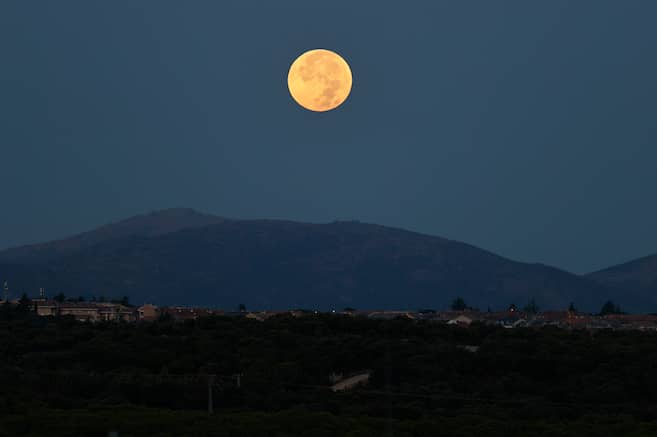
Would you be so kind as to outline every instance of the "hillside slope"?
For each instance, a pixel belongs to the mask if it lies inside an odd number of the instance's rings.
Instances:
[[[588,278],[606,287],[644,297],[649,309],[654,312],[654,307],[657,307],[657,254],[633,260],[616,266],[610,267],[587,275]]]
[[[314,224],[266,220],[228,220],[205,216],[212,223],[204,225],[195,217],[193,226],[176,230],[178,225],[162,226],[157,212],[149,217],[158,224],[150,223],[147,216],[122,222],[119,232],[105,228],[99,235],[111,235],[112,238],[86,237],[0,252],[0,274],[12,282],[14,288],[36,289],[35,277],[49,290],[58,289],[69,295],[130,296],[134,303],[153,302],[164,304],[208,305],[232,308],[241,302],[253,308],[340,308],[348,306],[360,308],[444,308],[457,296],[463,296],[468,303],[484,310],[488,307],[501,308],[511,303],[522,305],[534,297],[543,308],[565,308],[571,301],[583,309],[596,310],[612,294],[593,281],[548,266],[515,262],[464,243],[383,226],[353,222]],[[15,275],[17,263],[42,270],[38,275]],[[141,223],[127,231],[124,223]]]
[[[200,213],[188,208],[172,208],[132,217],[118,222],[105,225],[91,231],[85,232],[65,239],[14,248],[0,252],[0,262],[23,263],[42,263],[68,255],[98,244],[128,237],[152,237],[185,229],[221,223],[226,220],[216,216]]]

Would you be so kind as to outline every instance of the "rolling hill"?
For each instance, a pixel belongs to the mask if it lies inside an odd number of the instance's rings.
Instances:
[[[173,208],[136,216],[114,223],[103,226],[91,231],[82,233],[69,238],[38,244],[28,245],[10,249],[0,252],[0,262],[26,263],[30,264],[48,262],[102,243],[124,238],[135,237],[153,237],[185,229],[222,223],[225,219],[207,214],[203,214],[187,208]]]
[[[445,308],[456,296],[462,296],[471,305],[481,308],[502,308],[512,303],[522,305],[533,297],[543,308],[564,308],[572,301],[581,309],[598,310],[604,300],[617,295],[596,282],[549,266],[516,262],[464,243],[389,227],[357,222],[339,222],[316,224],[271,220],[232,220],[198,213],[191,210],[167,210],[136,217],[64,240],[0,251],[0,278],[9,280],[13,288],[34,294],[39,287],[46,287],[49,293],[61,291],[70,296],[84,295],[129,296],[134,303],[182,304],[234,308],[241,302],[252,308],[409,308]],[[629,308],[631,303],[616,299]]]
[[[657,306],[657,254],[655,254],[604,269],[587,275],[588,278],[595,281],[604,286],[621,292],[630,293],[634,295],[645,297],[647,307],[650,311],[654,311]]]

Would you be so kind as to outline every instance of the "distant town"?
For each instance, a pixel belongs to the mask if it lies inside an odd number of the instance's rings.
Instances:
[[[398,318],[439,323],[466,327],[474,323],[501,326],[505,328],[536,328],[550,326],[566,329],[607,330],[630,330],[657,331],[657,314],[627,314],[611,301],[606,302],[597,314],[579,312],[572,303],[568,309],[540,311],[533,300],[524,307],[519,309],[514,303],[503,311],[483,311],[468,307],[462,298],[455,298],[449,310],[441,311],[430,309],[406,310],[359,310],[352,308],[344,308],[340,310],[321,311],[312,309],[297,309],[270,311],[249,311],[244,304],[233,310],[187,306],[159,306],[151,303],[138,306],[130,304],[128,296],[114,301],[102,297],[87,301],[84,297],[70,298],[60,293],[51,298],[46,296],[44,289],[40,289],[38,297],[29,297],[24,292],[20,298],[9,299],[8,287],[5,282],[5,293],[0,305],[11,305],[44,317],[70,317],[83,322],[97,322],[108,321],[132,323],[142,321],[168,320],[177,321],[194,320],[205,317],[215,316],[238,317],[262,321],[274,316],[289,315],[293,317],[307,317],[322,313],[329,313],[377,320],[392,320]]]

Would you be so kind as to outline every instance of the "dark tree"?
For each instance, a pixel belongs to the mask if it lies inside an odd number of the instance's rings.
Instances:
[[[523,311],[527,313],[534,314],[538,313],[539,309],[538,305],[536,303],[534,298],[533,297],[523,309]]]
[[[238,309],[238,310],[240,313],[244,313],[247,312],[246,305],[242,303],[243,304],[239,304]]]
[[[77,302],[85,302],[85,298],[83,296],[79,296],[77,299]]]
[[[65,294],[61,292],[56,295],[55,294],[54,298],[53,298],[56,302],[61,303],[65,302],[66,298]]]
[[[613,301],[609,300],[602,306],[600,313],[600,315],[618,314],[622,313],[621,309],[619,305],[613,303]]]
[[[450,308],[454,311],[463,311],[468,308],[467,307],[466,303],[462,297],[457,297],[452,303]]]
[[[164,312],[159,314],[158,321],[161,323],[166,323],[171,322],[173,321],[173,317],[170,313]]]
[[[129,297],[127,296],[123,296],[120,302],[120,304],[126,306],[130,306]]]
[[[32,302],[29,298],[26,293],[23,293],[18,303],[18,307],[19,311],[23,312],[27,312],[31,309],[32,303]]]
[[[572,301],[569,305],[568,310],[568,312],[575,313],[577,313],[578,312]]]

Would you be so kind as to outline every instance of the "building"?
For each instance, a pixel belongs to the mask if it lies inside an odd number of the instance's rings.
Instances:
[[[96,322],[101,321],[119,321],[132,322],[137,320],[138,315],[136,310],[132,307],[114,303],[82,302],[59,302],[52,300],[45,300],[39,299],[33,302],[36,314],[40,316],[73,316],[76,320]]]
[[[465,315],[461,314],[455,318],[448,321],[447,323],[448,325],[469,326],[473,321],[473,319]]]
[[[160,309],[156,305],[150,304],[145,304],[138,308],[137,307],[137,311],[139,320],[150,321],[157,320],[160,315]]]

